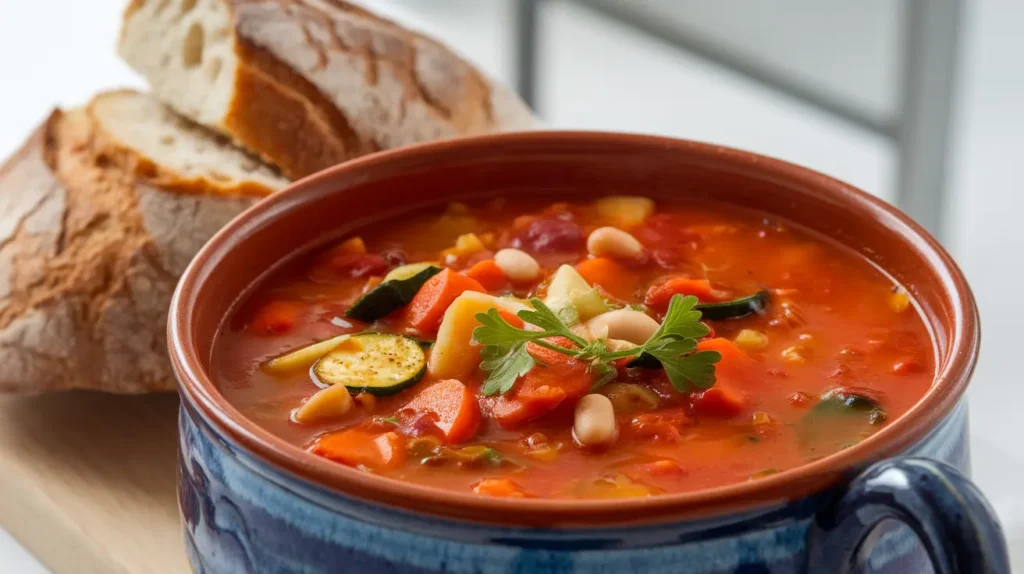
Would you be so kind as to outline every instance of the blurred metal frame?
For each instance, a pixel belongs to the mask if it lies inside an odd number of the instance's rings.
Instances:
[[[902,72],[899,89],[899,111],[894,118],[881,120],[792,79],[730,53],[714,43],[679,31],[652,17],[630,9],[629,3],[618,0],[561,0],[586,7],[663,42],[743,75],[769,88],[893,141],[897,155],[895,203],[942,240],[947,199],[946,169],[953,98],[959,53],[962,0],[904,0],[905,14],[902,36]],[[536,77],[539,52],[538,33],[541,0],[516,0],[516,88],[525,101],[536,108]]]

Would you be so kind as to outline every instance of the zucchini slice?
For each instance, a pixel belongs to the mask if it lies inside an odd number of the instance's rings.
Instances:
[[[767,290],[762,290],[749,296],[726,302],[697,304],[693,309],[701,312],[702,319],[713,320],[723,320],[743,317],[754,313],[759,314],[763,313],[769,301],[769,294]]]
[[[408,304],[427,280],[441,271],[440,267],[432,265],[413,264],[395,269],[388,275],[386,280],[372,289],[355,302],[344,314],[348,317],[367,322],[373,322]],[[403,270],[414,266],[418,268],[410,275],[404,275]]]
[[[395,394],[411,386],[420,380],[426,371],[426,355],[416,339],[400,335],[380,333],[364,333],[351,338],[357,345],[339,347],[323,356],[312,368],[312,373],[320,386],[343,384],[353,393],[365,392],[378,396]]]

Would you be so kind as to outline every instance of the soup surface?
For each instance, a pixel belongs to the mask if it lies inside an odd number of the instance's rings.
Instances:
[[[564,498],[638,497],[696,490],[756,479],[826,456],[868,437],[915,405],[933,379],[934,355],[930,334],[905,291],[861,256],[789,223],[730,206],[622,196],[590,201],[486,200],[470,205],[456,203],[372,224],[330,246],[287,263],[254,288],[223,326],[213,352],[214,373],[223,395],[251,420],[290,442],[337,463],[405,481],[482,495]]]

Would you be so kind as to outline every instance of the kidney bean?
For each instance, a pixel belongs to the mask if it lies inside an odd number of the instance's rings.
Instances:
[[[541,253],[577,251],[585,245],[585,237],[580,226],[572,221],[559,218],[560,219],[539,219],[530,223],[526,230],[513,239],[512,246],[518,248]]]

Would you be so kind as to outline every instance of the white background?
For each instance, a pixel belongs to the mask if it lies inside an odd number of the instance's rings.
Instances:
[[[990,498],[1006,526],[1017,571],[1024,571],[1024,385],[1019,375],[1023,328],[1024,226],[1020,224],[1024,154],[1024,66],[1020,65],[1024,50],[1024,3],[1019,0],[967,0],[960,86],[957,91],[950,165],[952,202],[946,214],[950,232],[945,242],[967,273],[982,309],[984,340],[982,358],[971,392],[972,446],[976,480]],[[893,154],[888,142],[767,91],[745,80],[634,34],[585,11],[553,0],[548,7],[541,38],[551,46],[540,77],[540,102],[548,121],[555,126],[647,131],[720,142],[774,155],[822,170],[887,198],[892,193]],[[113,55],[122,0],[0,0],[0,157],[9,154],[54,105],[75,105],[104,87],[142,85]],[[511,68],[507,0],[376,0],[376,6],[436,32],[495,76],[508,79]],[[0,564],[5,572],[30,573],[46,571],[0,529]],[[786,34],[760,34],[759,42],[784,41]],[[857,4],[885,8],[885,0]]]

